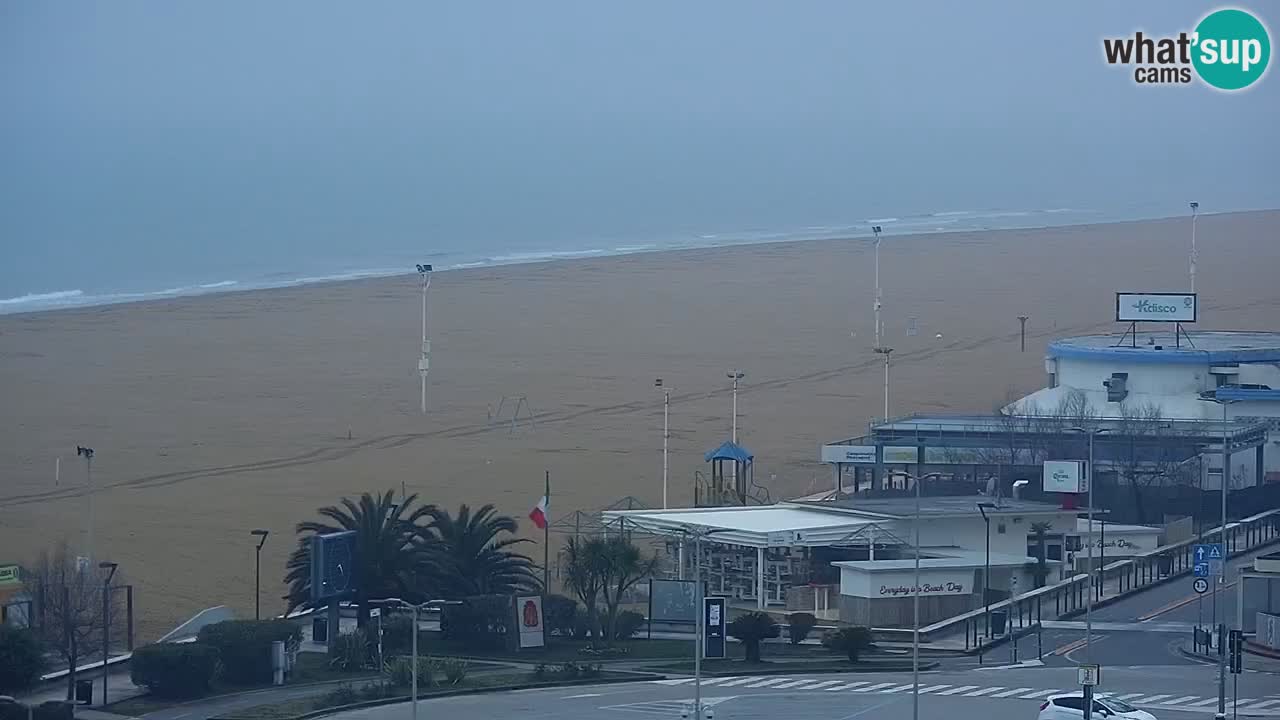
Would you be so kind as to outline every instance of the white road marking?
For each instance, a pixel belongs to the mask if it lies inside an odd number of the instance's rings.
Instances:
[[[854,690],[854,692],[867,692],[879,690],[893,686],[897,683],[885,682]]]
[[[738,676],[732,676],[728,677],[723,677],[703,678],[701,681],[701,685],[705,686],[714,685],[723,682],[738,679]]]
[[[694,682],[695,678],[693,677],[684,678],[668,679],[653,681],[656,684],[671,686],[679,685]]]
[[[1148,697],[1138,698],[1130,702],[1132,703],[1149,704],[1153,704],[1159,701],[1174,696],[1171,694],[1156,694]]]
[[[887,694],[900,692],[905,690],[909,690],[914,687],[914,683],[908,683],[906,684],[897,686],[886,689],[879,692],[882,694]]]
[[[1271,705],[1280,704],[1280,700],[1269,700],[1253,704],[1246,708],[1239,708],[1246,710],[1255,710],[1264,708]]]
[[[807,684],[813,681],[810,677],[797,680],[792,680],[775,685],[773,689],[785,689]]]
[[[996,698],[1001,698],[1008,697],[1031,690],[1033,688],[1026,687],[1018,688],[1011,690],[1007,690],[1003,692],[993,694],[991,697]]]
[[[1186,702],[1190,700],[1196,700],[1200,696],[1183,696],[1173,700],[1169,700],[1160,704],[1167,705],[1178,705]]]
[[[944,696],[952,695],[977,689],[980,687],[978,686],[961,686],[945,691],[936,694]]]
[[[1054,689],[1043,690],[1019,696],[1019,699],[1037,699],[1062,692],[1062,691]]]
[[[976,697],[988,694],[1005,688],[1002,686],[984,688],[972,692],[964,693],[963,697]]]
[[[1199,707],[1218,703],[1217,702],[1217,698],[1210,698],[1210,699],[1188,704],[1189,707]]]
[[[803,688],[807,690],[813,690],[823,688],[830,685],[833,685],[844,682],[841,680],[827,680],[816,682]]]
[[[922,694],[931,692],[952,687],[952,685],[946,684],[942,684],[940,685],[935,685],[921,688],[920,692]]]
[[[1117,695],[1116,699],[1123,701],[1127,701],[1131,699],[1141,697],[1147,693],[1128,693],[1130,694]]]
[[[738,678],[720,684],[720,687],[728,687],[747,683],[760,680],[760,676],[750,676],[746,677]]]
[[[778,677],[774,678],[768,678],[749,684],[742,686],[748,688],[756,688],[765,687],[786,681],[789,678],[783,677]]]
[[[856,682],[848,683],[825,688],[825,691],[839,691],[857,687],[860,686],[869,684],[868,680]]]
[[[595,697],[599,697],[603,695],[602,693],[583,693],[585,694],[580,694],[568,696],[563,697],[562,699],[574,699]]]

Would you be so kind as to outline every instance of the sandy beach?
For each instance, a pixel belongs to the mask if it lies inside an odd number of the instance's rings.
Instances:
[[[74,448],[94,446],[96,557],[113,559],[138,587],[139,634],[150,639],[204,607],[225,603],[252,615],[253,527],[273,531],[263,555],[264,610],[279,611],[284,559],[294,545],[293,524],[344,495],[401,487],[443,506],[490,503],[522,519],[541,493],[544,469],[553,475],[553,518],[634,495],[652,506],[661,503],[662,396],[653,379],[662,376],[671,390],[671,503],[688,504],[703,454],[729,436],[729,367],[742,369],[739,438],[757,457],[756,477],[777,498],[827,487],[830,472],[816,460],[821,443],[858,435],[881,410],[882,366],[872,347],[872,244],[845,239],[683,251],[438,273],[431,288],[432,365],[427,416],[418,411],[419,288],[414,276],[0,317],[0,563],[27,561],[62,538],[79,547],[86,517],[84,468]],[[1058,335],[1123,329],[1113,322],[1114,292],[1186,290],[1189,222],[1174,219],[1109,225],[892,237],[881,247],[886,343],[894,348],[891,413],[987,410],[1044,385],[1043,346]],[[1280,210],[1200,217],[1200,329],[1277,329]],[[537,419],[513,432],[487,418],[504,396],[525,396]],[[1018,352],[1018,315],[1030,315],[1026,353]],[[918,318],[918,335],[906,336],[910,317]]]

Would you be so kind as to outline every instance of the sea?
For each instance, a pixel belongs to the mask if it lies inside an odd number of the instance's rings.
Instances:
[[[904,235],[1038,228],[1170,217],[1172,208],[1152,206],[1108,211],[1083,208],[1052,208],[1026,209],[1006,208],[945,210],[861,218],[819,224],[769,228],[727,227],[637,237],[568,239],[531,248],[514,241],[468,242],[463,247],[419,253],[407,251],[401,242],[389,242],[381,249],[375,241],[360,244],[361,258],[352,258],[349,251],[273,261],[277,264],[264,266],[259,256],[250,261],[251,245],[242,249],[246,256],[240,272],[230,275],[225,268],[201,278],[201,270],[178,262],[172,269],[150,265],[136,277],[118,270],[113,277],[95,277],[96,287],[49,287],[0,298],[0,314],[30,313],[59,309],[336,282],[414,273],[416,263],[431,263],[435,272],[671,250],[843,238],[865,241],[873,237],[872,227],[880,226],[882,240]],[[175,279],[168,282],[156,282],[167,275]]]

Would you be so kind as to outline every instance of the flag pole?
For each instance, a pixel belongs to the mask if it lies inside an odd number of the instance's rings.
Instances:
[[[546,510],[547,516],[544,523],[544,591],[544,595],[549,594],[549,540],[550,514],[550,490],[549,469],[545,473],[545,494]]]

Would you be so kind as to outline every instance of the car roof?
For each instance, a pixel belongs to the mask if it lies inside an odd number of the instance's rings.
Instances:
[[[1066,698],[1079,698],[1083,699],[1083,693],[1079,692],[1069,692],[1065,693],[1059,693],[1047,696],[1046,700],[1052,700]],[[1100,698],[1095,697],[1095,700]]]

